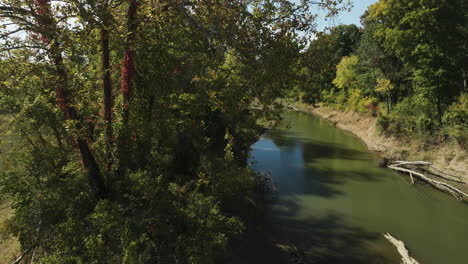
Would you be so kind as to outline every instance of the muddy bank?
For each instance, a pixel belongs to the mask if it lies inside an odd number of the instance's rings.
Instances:
[[[423,160],[431,162],[436,166],[456,175],[468,183],[468,174],[466,174],[468,167],[468,153],[457,144],[451,143],[429,146],[417,141],[402,141],[394,137],[383,136],[378,129],[377,118],[368,116],[352,111],[345,112],[324,106],[320,107],[315,107],[304,104],[294,103],[290,106],[295,110],[315,114],[320,116],[330,121],[337,127],[350,132],[357,136],[367,145],[369,150],[375,152],[384,157],[394,160]],[[463,189],[467,190],[468,186],[464,184]]]

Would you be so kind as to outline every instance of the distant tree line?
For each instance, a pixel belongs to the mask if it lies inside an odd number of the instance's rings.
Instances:
[[[293,91],[301,91],[301,96],[309,103],[321,102],[343,109],[348,109],[379,116],[379,122],[384,132],[400,136],[428,136],[436,142],[453,139],[466,145],[468,137],[468,89],[467,85],[468,73],[468,3],[464,0],[446,0],[442,1],[420,0],[381,0],[369,7],[361,19],[363,29],[353,25],[343,25],[335,27],[325,33],[317,35],[303,55],[299,64],[297,73],[299,81]]]

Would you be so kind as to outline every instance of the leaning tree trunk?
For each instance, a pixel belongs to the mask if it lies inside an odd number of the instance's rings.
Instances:
[[[54,21],[50,11],[50,0],[35,0],[38,15],[37,22],[39,29],[37,33],[41,35],[42,41],[49,44],[50,48],[48,50],[49,55],[54,65],[57,79],[55,87],[55,96],[59,107],[62,111],[67,120],[76,121],[76,130],[81,130],[82,126],[75,108],[71,104],[67,92],[68,83],[67,74],[63,61],[62,53],[60,48],[59,41],[56,37],[57,35],[56,22]],[[83,136],[79,135],[72,141],[77,145],[84,168],[88,175],[90,183],[96,196],[103,199],[106,195],[105,182],[90,146],[87,140]]]

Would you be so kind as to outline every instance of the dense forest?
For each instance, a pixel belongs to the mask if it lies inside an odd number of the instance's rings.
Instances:
[[[405,138],[424,138],[433,144],[449,140],[459,142],[466,146],[468,142],[468,6],[467,0],[432,1],[428,0],[380,0],[368,8],[361,18],[362,28],[352,25],[340,25],[324,33],[318,34],[302,57],[296,85],[289,95],[313,104],[322,103],[343,110],[352,110],[379,117],[379,123],[384,133]]]
[[[2,117],[2,165],[0,180],[2,199],[10,199],[15,213],[2,227],[3,233],[18,237],[23,261],[46,263],[211,263],[222,257],[229,238],[248,228],[261,208],[258,197],[262,179],[248,168],[247,160],[249,148],[263,130],[256,121],[277,118],[278,110],[274,103],[275,98],[282,97],[294,75],[289,69],[294,67],[308,35],[315,31],[315,12],[321,8],[331,16],[348,6],[342,1],[328,1],[244,0],[240,1],[134,0],[77,0],[63,1],[41,0],[5,0],[0,2],[1,35],[0,66],[0,109]]]
[[[248,162],[250,147],[266,129],[262,124],[280,119],[282,108],[279,98],[297,98],[309,104],[324,104],[343,110],[353,110],[378,117],[383,132],[401,137],[427,137],[434,143],[452,140],[465,145],[468,141],[468,9],[466,0],[379,0],[362,17],[362,28],[354,25],[341,25],[321,32],[317,31],[317,15],[321,9],[329,18],[350,8],[349,0],[193,0],[1,0],[0,6],[0,199],[9,201],[15,213],[0,227],[2,237],[14,236],[20,243],[21,261],[43,263],[220,263],[231,239],[258,227],[263,207],[264,177],[249,168]]]

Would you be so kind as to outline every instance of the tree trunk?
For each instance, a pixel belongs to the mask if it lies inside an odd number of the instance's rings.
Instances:
[[[400,89],[400,80],[396,79],[397,80],[392,81],[393,85],[392,94],[391,102],[394,107],[397,104],[398,100],[398,93]]]
[[[466,91],[464,92],[468,91],[467,86],[467,77],[468,77],[466,72],[463,68],[463,91]]]
[[[76,109],[71,105],[66,90],[68,83],[67,74],[63,63],[63,59],[59,44],[59,40],[54,37],[56,32],[52,32],[55,28],[55,23],[52,18],[50,12],[49,0],[37,0],[36,5],[39,16],[37,20],[41,32],[37,32],[42,35],[42,41],[50,44],[50,47],[48,51],[54,65],[57,78],[57,82],[55,86],[55,97],[60,109],[61,109],[67,120],[71,120],[76,122],[76,129],[81,131],[82,125],[78,117]],[[97,162],[86,139],[79,135],[74,141],[74,142],[78,147],[85,171],[87,172],[91,185],[97,197],[102,198],[106,196],[105,184]]]
[[[124,99],[124,110],[128,111],[129,104],[132,93],[132,82],[134,78],[135,67],[134,62],[134,55],[133,44],[137,27],[136,19],[137,11],[137,0],[128,0],[129,4],[127,15],[128,23],[127,28],[128,26],[127,38],[125,48],[125,52],[122,70],[121,89]]]
[[[389,103],[390,99],[390,96],[387,96],[387,101],[386,99],[387,103],[387,115],[391,114],[390,113],[390,101]]]
[[[123,97],[122,130],[119,136],[118,152],[119,158],[119,171],[121,172],[129,166],[129,155],[128,150],[130,143],[130,139],[131,135],[130,131],[129,122],[130,104],[133,91],[133,84],[135,71],[134,54],[134,43],[137,27],[137,7],[138,5],[137,0],[128,0],[127,21],[127,37],[125,47],[125,51],[121,74],[121,90]]]
[[[467,88],[468,82],[467,84],[468,74],[466,68],[466,59],[468,59],[468,57],[464,56],[463,55],[462,64],[462,70],[463,86],[463,90],[464,92],[468,92],[468,86]],[[467,53],[468,43],[467,41],[465,41],[464,46],[464,51],[465,55]]]
[[[110,173],[112,166],[112,148],[113,140],[112,117],[112,108],[113,104],[112,91],[112,86],[110,72],[110,61],[109,38],[109,34],[108,30],[105,24],[101,30],[101,38],[102,60],[101,58],[102,66],[102,77],[104,100],[104,116],[106,123],[106,134],[105,136],[107,160],[107,172]]]
[[[437,85],[436,91],[437,95],[437,103],[436,101],[437,107],[437,117],[439,124],[442,124],[442,110],[441,93],[441,88],[439,82]]]

